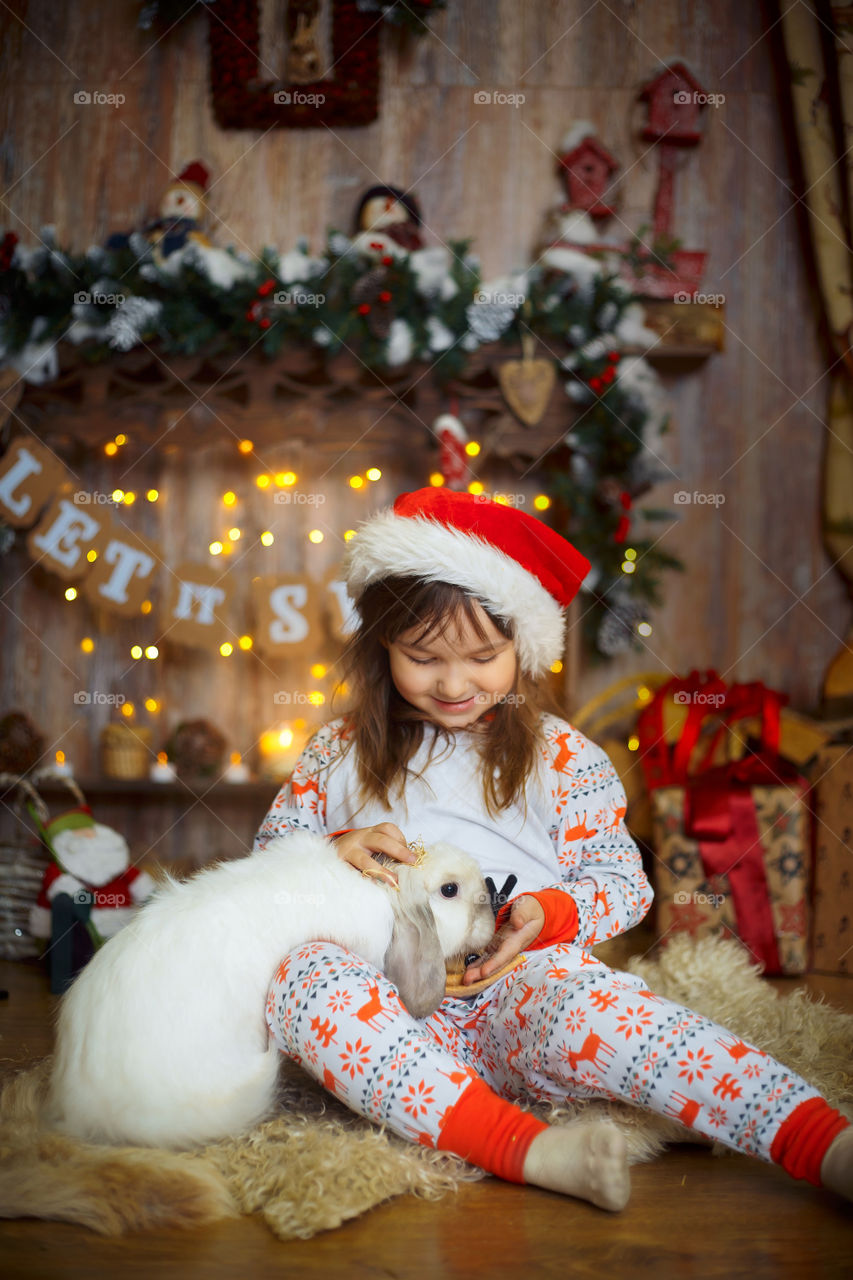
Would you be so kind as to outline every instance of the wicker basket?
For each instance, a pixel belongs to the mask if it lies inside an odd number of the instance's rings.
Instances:
[[[0,960],[21,960],[38,956],[44,944],[31,935],[29,924],[30,912],[40,891],[46,863],[46,855],[38,841],[32,839],[24,841],[0,843]]]
[[[152,760],[152,730],[145,728],[140,728],[120,723],[105,725],[100,738],[102,771],[106,777],[127,780],[148,778]]]

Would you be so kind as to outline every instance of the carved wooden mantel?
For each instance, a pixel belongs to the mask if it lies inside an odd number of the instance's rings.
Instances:
[[[496,343],[480,348],[468,358],[463,374],[441,386],[431,366],[420,362],[373,372],[347,351],[330,356],[323,348],[293,344],[272,360],[256,352],[188,355],[165,354],[152,345],[93,363],[73,344],[59,344],[59,377],[41,386],[27,385],[15,411],[19,419],[46,440],[99,447],[123,430],[135,444],[174,452],[247,437],[260,447],[289,440],[326,455],[345,449],[360,454],[405,450],[423,456],[425,466],[439,450],[430,426],[452,404],[471,435],[481,441],[483,461],[493,457],[524,468],[559,448],[577,413],[559,376],[542,420],[532,429],[521,423],[505,404],[496,372],[502,363],[522,355],[517,345]],[[647,301],[646,324],[663,336],[661,345],[643,353],[656,366],[684,369],[722,348],[723,308]],[[549,353],[560,359],[570,350],[549,342]]]

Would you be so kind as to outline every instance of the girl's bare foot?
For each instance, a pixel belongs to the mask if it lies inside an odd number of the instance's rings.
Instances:
[[[853,1201],[853,1124],[840,1132],[827,1149],[821,1165],[821,1179],[823,1186]]]
[[[552,1126],[540,1133],[531,1144],[524,1161],[523,1174],[526,1183],[587,1200],[602,1208],[617,1212],[626,1206],[630,1193],[630,1177],[627,1156],[627,1145],[621,1132],[609,1121],[596,1122],[566,1127]]]

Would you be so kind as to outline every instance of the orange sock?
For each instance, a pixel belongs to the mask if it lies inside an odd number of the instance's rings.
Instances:
[[[817,1186],[822,1186],[820,1171],[825,1154],[834,1139],[850,1122],[821,1098],[813,1098],[800,1103],[781,1125],[771,1146],[771,1159],[782,1166],[792,1177],[807,1180]]]
[[[483,1080],[475,1079],[465,1090],[448,1115],[436,1145],[439,1149],[451,1151],[490,1173],[508,1181],[520,1183],[524,1181],[522,1174],[525,1157],[534,1138],[547,1127],[545,1123],[495,1094]]]

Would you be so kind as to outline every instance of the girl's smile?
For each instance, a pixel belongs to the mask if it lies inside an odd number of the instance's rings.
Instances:
[[[463,728],[474,724],[486,711],[511,692],[515,686],[517,666],[514,644],[498,630],[478,602],[475,608],[485,636],[478,634],[471,621],[462,614],[442,635],[433,632],[424,637],[417,626],[408,629],[387,645],[392,679],[397,690],[406,701],[428,714],[431,720],[447,728]]]

